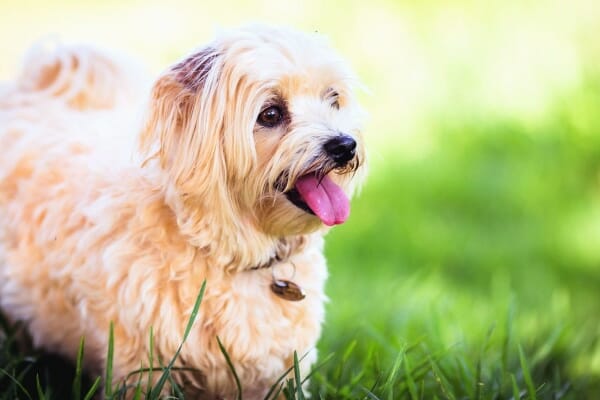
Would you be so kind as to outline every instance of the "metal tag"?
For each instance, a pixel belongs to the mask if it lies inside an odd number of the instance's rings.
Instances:
[[[303,290],[296,284],[290,281],[284,280],[275,280],[271,283],[270,287],[273,293],[278,296],[286,300],[291,301],[298,301],[303,300],[306,296]]]

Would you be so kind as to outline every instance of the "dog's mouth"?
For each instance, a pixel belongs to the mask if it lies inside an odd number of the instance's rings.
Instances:
[[[350,211],[349,200],[342,188],[338,185],[327,175],[321,177],[315,173],[309,173],[298,178],[293,189],[285,192],[287,199],[294,205],[308,213],[316,215],[325,225],[331,226],[344,223],[348,218]]]

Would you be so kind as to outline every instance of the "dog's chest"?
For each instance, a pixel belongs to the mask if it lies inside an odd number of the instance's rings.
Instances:
[[[205,312],[213,314],[216,332],[220,337],[227,336],[230,340],[230,346],[243,352],[243,356],[260,357],[266,354],[277,354],[281,357],[287,357],[295,351],[300,354],[314,347],[319,336],[324,316],[324,305],[325,297],[323,290],[326,277],[325,264],[322,257],[306,257],[293,261],[296,267],[293,276],[285,276],[305,291],[306,297],[298,301],[291,301],[277,295],[272,289],[274,273],[288,273],[285,268],[276,267],[275,271],[269,268],[235,274],[215,287],[207,289],[207,308]]]

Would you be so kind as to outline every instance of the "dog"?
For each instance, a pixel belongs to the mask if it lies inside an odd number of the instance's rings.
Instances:
[[[364,114],[356,99],[357,77],[321,36],[278,27],[253,26],[219,32],[213,41],[168,68],[152,86],[139,124],[131,111],[128,123],[115,122],[128,118],[119,113],[141,95],[130,88],[132,79],[120,61],[92,48],[60,45],[30,54],[18,79],[3,86],[0,98],[0,307],[10,320],[23,322],[35,346],[75,359],[81,337],[85,337],[85,369],[100,374],[106,362],[110,325],[114,333],[113,383],[123,382],[132,371],[149,367],[149,354],[166,363],[177,352],[203,281],[207,285],[199,311],[175,365],[185,370],[172,372],[174,381],[198,398],[232,399],[239,393],[217,338],[221,341],[240,381],[244,399],[263,398],[274,383],[293,364],[296,351],[302,376],[307,375],[316,359],[316,345],[324,318],[326,267],[323,235],[333,226],[345,222],[350,212],[349,200],[365,178],[366,158],[362,128]],[[123,143],[137,134],[136,159],[115,161]]]

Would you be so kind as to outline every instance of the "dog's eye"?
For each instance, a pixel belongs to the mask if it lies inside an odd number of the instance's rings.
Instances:
[[[278,106],[270,106],[261,112],[258,117],[257,122],[261,125],[265,127],[271,128],[276,126],[282,121],[283,117],[283,113],[282,109]]]

